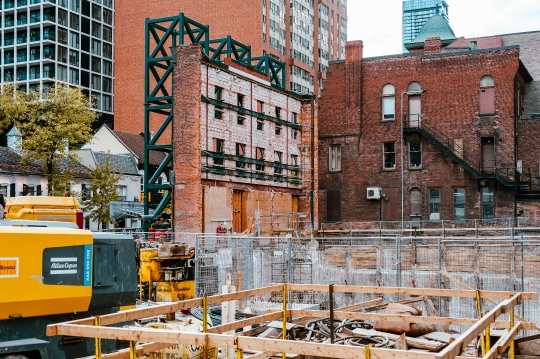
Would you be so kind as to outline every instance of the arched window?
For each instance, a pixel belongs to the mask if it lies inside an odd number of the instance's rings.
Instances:
[[[383,87],[382,96],[382,121],[391,121],[395,120],[395,89],[393,85],[388,84]]]
[[[419,82],[411,82],[408,87],[408,92],[420,92],[422,90],[421,86]]]
[[[480,87],[479,89],[480,95],[479,99],[480,113],[485,115],[494,114],[495,112],[495,86],[493,77],[486,75],[481,78],[480,83]]]

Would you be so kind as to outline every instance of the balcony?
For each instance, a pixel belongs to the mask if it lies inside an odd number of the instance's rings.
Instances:
[[[27,55],[25,54],[26,55],[21,55],[17,56],[17,62],[26,62],[27,60]]]
[[[5,57],[4,59],[4,63],[5,65],[9,64],[13,64],[14,62],[14,57],[12,56],[8,57]]]
[[[14,8],[14,1],[6,1],[5,4],[4,9],[10,9]]]
[[[27,4],[27,0],[17,0],[17,7],[26,6]]]
[[[27,76],[26,73],[17,73],[17,77],[16,80],[19,81],[25,81],[27,80]]]
[[[40,13],[31,13],[30,19],[30,23],[36,23],[40,22]]]
[[[12,19],[6,18],[5,21],[5,27],[13,27],[14,25],[14,20]]]
[[[30,80],[39,80],[40,78],[40,73],[38,72],[36,73],[30,73]]]
[[[14,45],[14,39],[12,38],[5,38],[4,41],[4,46],[7,46]]]

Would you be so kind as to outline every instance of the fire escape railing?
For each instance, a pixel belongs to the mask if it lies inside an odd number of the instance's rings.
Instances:
[[[409,115],[409,119],[404,119],[403,128],[403,133],[419,133],[435,145],[478,179],[493,179],[508,187],[522,187],[526,186],[531,187],[531,180],[530,169],[523,169],[521,174],[516,167],[511,168],[497,167],[495,160],[489,161],[479,160],[470,154],[454,139],[438,131],[430,125],[426,125],[425,120],[421,120],[419,115]]]

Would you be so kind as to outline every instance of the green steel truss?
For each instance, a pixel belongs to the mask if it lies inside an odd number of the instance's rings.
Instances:
[[[251,46],[245,45],[227,36],[226,38],[210,40],[209,27],[192,20],[181,13],[176,16],[157,19],[145,19],[145,120],[144,139],[145,143],[144,180],[144,213],[146,219],[152,219],[149,215],[149,193],[153,190],[161,190],[165,194],[154,212],[154,216],[158,215],[172,202],[173,180],[168,183],[158,183],[161,175],[172,169],[173,149],[172,127],[174,94],[173,71],[175,60],[176,47],[185,44],[200,44],[210,61],[222,63],[226,57],[238,64],[269,77],[271,85],[283,89],[286,85],[286,69],[284,63],[274,59],[265,54],[259,57],[251,57]],[[150,150],[165,153],[164,159],[155,172],[151,171],[149,161]],[[150,133],[151,129],[158,129],[152,137]]]

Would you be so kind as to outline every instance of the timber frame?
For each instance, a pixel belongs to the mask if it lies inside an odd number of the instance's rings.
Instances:
[[[145,20],[145,70],[144,101],[145,110],[144,123],[144,153],[145,159],[149,158],[150,150],[165,153],[164,159],[155,172],[151,173],[148,160],[144,161],[144,228],[148,226],[147,220],[158,215],[171,203],[174,178],[168,183],[158,183],[159,177],[173,167],[173,140],[174,92],[173,71],[176,60],[176,47],[188,44],[199,44],[209,61],[227,67],[224,63],[226,57],[236,64],[267,77],[271,86],[285,91],[286,85],[286,64],[271,57],[267,54],[254,58],[251,53],[251,46],[242,44],[229,36],[219,39],[210,39],[210,31],[209,26],[201,24],[181,14],[164,18]],[[158,205],[153,216],[149,216],[149,194],[151,190],[160,190],[166,193]],[[157,128],[155,135],[151,137],[150,130]]]
[[[333,358],[430,359],[458,359],[465,347],[479,336],[489,327],[509,329],[485,354],[482,359],[493,359],[509,347],[513,347],[514,338],[523,330],[535,330],[535,323],[524,321],[514,322],[514,307],[523,300],[538,300],[538,293],[415,288],[389,287],[350,286],[336,285],[332,286],[301,284],[272,284],[267,287],[233,293],[169,303],[151,307],[124,311],[112,314],[50,325],[47,328],[47,336],[63,335],[92,338],[126,340],[132,343],[143,341],[148,343],[102,356],[102,358],[127,358],[162,349],[178,344],[234,348],[239,352],[245,349],[262,351],[246,358],[258,359],[267,358],[279,353],[291,353]],[[351,310],[379,303],[379,299],[337,309],[332,312],[320,310],[282,310],[210,328],[204,333],[159,330],[143,328],[120,328],[107,326],[144,318],[174,313],[178,310],[219,304],[223,302],[276,293],[285,299],[288,291],[306,291],[327,292],[331,290],[336,293],[392,294],[397,295],[469,298],[481,298],[502,300],[480,319],[397,315],[372,313],[350,312]],[[342,319],[373,320],[398,322],[465,326],[469,328],[439,353],[425,352],[412,352],[400,350],[327,344],[220,334],[251,325],[281,319],[285,325],[288,316],[304,317],[330,318],[331,314],[335,318]],[[503,313],[510,313],[510,321],[496,320]]]

